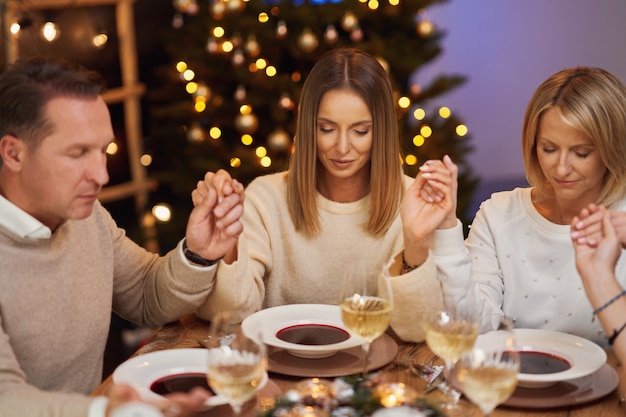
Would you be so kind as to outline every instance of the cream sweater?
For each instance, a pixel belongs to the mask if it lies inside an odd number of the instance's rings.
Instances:
[[[146,326],[156,326],[173,321],[197,308],[211,289],[213,273],[192,268],[186,264],[178,252],[180,248],[161,258],[144,250],[129,239],[100,204],[96,204],[91,216],[83,220],[66,222],[53,233],[50,239],[24,239],[0,225],[0,415],[4,417],[67,416],[86,416],[91,399],[85,396],[101,382],[103,357],[112,310],[128,320]]]
[[[350,261],[357,261],[372,271],[390,264],[401,252],[403,247],[402,223],[399,214],[384,237],[376,238],[367,233],[363,226],[369,217],[370,195],[353,203],[337,203],[316,195],[322,233],[313,238],[307,238],[296,231],[289,215],[286,200],[286,173],[277,173],[256,178],[247,188],[243,219],[244,229],[238,244],[238,260],[230,265],[221,262],[218,267],[215,290],[196,314],[207,319],[220,310],[239,310],[242,314],[242,318],[262,308],[295,303],[315,303],[338,304],[342,273]],[[390,277],[395,305],[392,326],[402,339],[414,341],[423,341],[421,321],[423,313],[442,304],[442,294],[433,262],[429,259],[423,266],[407,274]],[[375,283],[377,278],[374,274],[370,279]],[[406,177],[407,186],[413,179]]]

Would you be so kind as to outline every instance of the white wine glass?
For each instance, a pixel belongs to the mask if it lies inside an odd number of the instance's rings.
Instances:
[[[363,360],[363,366],[362,377],[364,378],[367,372],[369,355],[371,344],[386,331],[390,323],[393,307],[393,300],[389,278],[383,274],[383,268],[369,269],[361,264],[349,264],[346,269],[343,278],[340,296],[340,305],[342,321],[348,330],[354,335],[360,338],[362,342]]]
[[[209,337],[206,346],[208,350],[207,359],[207,376],[208,384],[214,392],[227,400],[236,415],[240,414],[244,403],[254,396],[266,377],[267,362],[266,349],[260,337],[249,337],[244,334],[239,324],[230,313],[219,313],[212,319],[210,328]]]
[[[461,356],[472,349],[478,335],[480,326],[480,317],[473,307],[463,308],[456,306],[439,310],[435,310],[425,314],[423,326],[426,342],[431,351],[444,360],[444,376],[445,382],[440,386],[447,395],[445,401],[439,406],[450,416],[467,415],[469,405],[459,402],[461,394],[455,389],[450,377],[452,369]]]
[[[460,358],[455,367],[455,380],[466,397],[480,408],[485,417],[489,417],[495,408],[507,400],[513,393],[517,385],[517,377],[520,367],[520,359],[516,346],[513,328],[510,320],[505,319],[501,324],[499,329],[491,333],[488,346],[474,348]]]

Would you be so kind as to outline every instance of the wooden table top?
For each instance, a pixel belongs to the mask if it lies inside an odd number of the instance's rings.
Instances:
[[[591,402],[576,405],[553,408],[533,408],[531,399],[529,408],[499,407],[493,412],[491,417],[554,417],[558,416],[577,417],[597,417],[626,416],[626,405],[621,399],[620,393],[626,393],[626,382],[621,380],[618,388],[610,394]],[[135,355],[167,349],[202,347],[200,340],[205,339],[208,334],[209,323],[191,315],[177,322],[169,324],[157,330],[152,339],[138,350]],[[422,393],[426,385],[426,381],[417,376],[406,367],[390,363],[379,370],[380,379],[384,382],[402,382]],[[270,373],[270,380],[273,388],[265,393],[274,396],[278,392],[285,392],[293,387],[305,378]],[[418,363],[426,363],[434,356],[424,343],[418,345],[414,356]],[[212,409],[199,415],[209,417],[230,414],[227,406]],[[110,375],[105,381],[93,391],[92,395],[102,395],[112,383]],[[422,394],[428,401],[435,402],[443,399],[443,394],[436,389],[428,394]],[[398,357],[416,344],[402,342],[392,335],[398,344]],[[607,351],[608,363],[619,371],[621,366],[612,351]],[[482,415],[477,407],[472,406],[474,413],[467,417],[478,417]],[[242,413],[242,417],[252,417],[257,413],[253,410]],[[261,399],[260,407],[267,407],[269,398]]]

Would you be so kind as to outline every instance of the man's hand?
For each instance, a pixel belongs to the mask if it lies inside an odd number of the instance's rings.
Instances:
[[[192,199],[194,206],[189,218],[186,231],[186,240],[188,249],[206,259],[213,260],[221,258],[235,247],[238,238],[243,229],[240,219],[243,213],[244,193],[244,188],[242,184],[235,180],[224,170],[220,170],[216,173],[208,172],[203,180],[199,181],[192,193]]]
[[[139,395],[131,386],[124,384],[114,384],[107,394],[109,401],[106,411],[106,417],[152,417],[156,415],[161,415],[164,417],[188,417],[193,415],[201,409],[211,394],[207,391],[201,388],[195,388],[188,393],[176,393],[165,396],[165,399],[160,401],[150,401],[142,400]]]

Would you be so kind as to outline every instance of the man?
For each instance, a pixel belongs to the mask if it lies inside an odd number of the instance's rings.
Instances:
[[[129,321],[146,326],[156,326],[173,321],[195,310],[213,289],[216,263],[235,243],[243,228],[239,220],[243,210],[243,186],[219,173],[205,177],[202,204],[196,204],[189,218],[185,237],[174,250],[163,257],[148,252],[131,241],[96,199],[108,179],[105,151],[114,138],[109,111],[101,95],[103,83],[97,74],[59,60],[35,58],[13,64],[0,77],[0,416],[107,416],[122,412],[128,401],[138,401],[138,394],[126,386],[115,387],[107,397],[91,398],[86,395],[101,382],[103,357],[112,310]],[[199,392],[174,396],[170,402],[155,405],[185,414],[203,402],[209,393]]]

